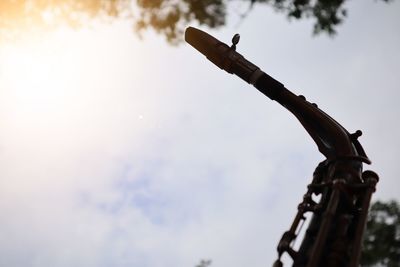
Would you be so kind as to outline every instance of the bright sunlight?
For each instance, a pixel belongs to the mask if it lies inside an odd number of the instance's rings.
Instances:
[[[72,94],[79,88],[69,86],[67,83],[76,78],[72,72],[75,67],[71,54],[79,51],[71,51],[65,45],[63,34],[59,31],[58,34],[54,34],[43,40],[36,40],[32,42],[21,42],[11,45],[6,45],[1,51],[2,63],[1,67],[2,83],[2,97],[9,99],[9,119],[18,120],[31,121],[40,118],[48,123],[57,116],[67,112],[71,103]]]
[[[0,65],[0,91],[2,102],[2,111],[7,115],[2,117],[12,124],[18,124],[22,127],[28,127],[30,131],[41,131],[45,132],[57,129],[69,133],[85,124],[85,128],[105,120],[104,116],[111,116],[107,111],[110,107],[110,102],[118,104],[114,109],[120,109],[128,103],[122,95],[126,93],[131,96],[133,101],[141,95],[141,73],[139,64],[141,60],[140,48],[132,46],[130,56],[133,60],[121,61],[121,54],[115,50],[105,54],[109,48],[115,46],[116,40],[104,40],[105,34],[88,29],[76,31],[64,28],[57,31],[34,38],[3,45],[0,51],[1,60]],[[137,114],[132,114],[138,118],[144,114],[139,109]],[[137,108],[144,103],[137,103]],[[104,32],[110,30],[106,26]],[[122,48],[127,48],[128,44]],[[49,138],[48,134],[44,135]]]

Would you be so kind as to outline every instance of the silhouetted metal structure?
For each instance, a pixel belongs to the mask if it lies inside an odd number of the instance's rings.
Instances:
[[[298,206],[298,211],[289,230],[284,233],[277,247],[278,258],[272,266],[276,267],[283,266],[281,259],[282,253],[288,253],[293,260],[293,267],[358,267],[360,256],[362,240],[371,197],[379,178],[376,173],[369,171],[362,172],[362,163],[371,163],[357,139],[361,134],[361,130],[351,134],[337,122],[314,104],[309,102],[302,96],[297,96],[284,87],[284,85],[271,77],[236,51],[236,47],[240,38],[238,34],[233,37],[231,47],[208,34],[196,28],[188,27],[185,33],[185,40],[216,65],[231,74],[235,74],[252,85],[269,98],[278,102],[293,114],[300,122],[318,146],[319,151],[327,158],[319,164],[314,172],[312,181],[308,186],[302,202]],[[305,213],[312,213],[311,219],[304,234],[299,248],[295,251],[293,244],[298,234],[300,226],[306,220]]]

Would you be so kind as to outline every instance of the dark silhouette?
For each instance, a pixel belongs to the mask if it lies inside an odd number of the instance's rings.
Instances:
[[[377,201],[372,204],[368,215],[367,226],[366,230],[364,234],[361,262],[360,261],[362,267],[384,266],[387,267],[400,267],[400,205],[397,201],[391,200],[392,201],[385,202]],[[206,266],[202,260],[196,267]]]
[[[180,42],[183,31],[191,21],[212,28],[223,26],[226,22],[228,0],[123,0],[5,0],[0,0],[0,31],[1,35],[11,35],[20,29],[28,28],[36,26],[41,27],[53,27],[61,24],[65,24],[75,27],[85,24],[92,19],[110,20],[116,18],[123,18],[131,20],[138,34],[147,29],[152,29],[165,36],[170,43]],[[290,18],[298,19],[309,18],[314,20],[314,34],[323,33],[334,34],[338,25],[345,19],[347,12],[345,4],[349,0],[318,0],[314,1],[304,0],[241,0],[248,3],[248,7],[237,16],[244,17],[258,4],[266,4]],[[392,0],[379,0],[385,2],[389,2]]]
[[[286,252],[293,260],[293,267],[316,267],[320,266],[335,267],[359,267],[362,239],[365,227],[371,197],[379,177],[372,171],[362,171],[363,163],[371,164],[358,139],[361,135],[361,130],[351,134],[342,126],[313,103],[308,102],[304,96],[296,96],[281,83],[267,74],[236,51],[239,40],[239,36],[235,34],[230,47],[212,36],[196,28],[190,27],[185,32],[185,40],[221,69],[238,76],[255,87],[266,96],[282,105],[296,117],[317,145],[318,149],[327,158],[318,165],[313,175],[313,179],[307,190],[302,202],[298,206],[298,211],[289,230],[284,233],[278,245],[278,257],[273,266],[278,267],[284,266],[280,257]],[[306,218],[305,213],[312,213],[312,217],[298,250],[293,249],[293,242],[298,236],[298,232]],[[319,201],[312,196],[320,196]]]

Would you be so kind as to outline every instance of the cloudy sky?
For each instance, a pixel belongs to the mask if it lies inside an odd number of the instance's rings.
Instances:
[[[306,132],[290,113],[238,78],[221,71],[187,44],[172,48],[160,37],[149,31],[141,41],[133,34],[131,24],[117,21],[111,25],[99,24],[80,30],[65,29],[19,42],[1,44],[0,54],[0,266],[110,267],[115,266],[154,267],[192,267],[202,259],[213,259],[212,267],[269,266],[275,259],[275,247],[281,235],[289,226],[315,167],[323,158]],[[233,12],[227,26],[217,31],[205,29],[221,40],[229,42],[235,32],[242,34],[237,50],[295,93],[304,95],[336,119],[351,132],[361,129],[364,133],[360,140],[373,163],[368,169],[376,170],[381,179],[374,200],[400,199],[397,162],[400,131],[399,123],[400,45],[400,3],[396,1],[389,5],[368,1],[351,1],[348,5],[349,17],[335,38],[311,36],[311,22],[291,22],[267,7],[259,6],[243,21]],[[233,2],[232,11],[244,6],[239,2]]]

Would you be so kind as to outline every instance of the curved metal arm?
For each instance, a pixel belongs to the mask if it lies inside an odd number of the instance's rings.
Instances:
[[[188,27],[185,33],[185,40],[215,64],[229,73],[237,75],[249,83],[253,84],[258,90],[271,99],[276,101],[293,113],[313,139],[317,145],[320,152],[329,160],[334,160],[338,158],[347,158],[359,160],[368,163],[371,163],[357,139],[361,134],[361,130],[352,135],[342,126],[314,104],[308,102],[304,97],[295,95],[283,86],[283,84],[277,81],[262,71],[255,65],[247,60],[240,54],[236,50],[236,45],[239,41],[237,37],[231,47],[202,31],[192,27]]]

